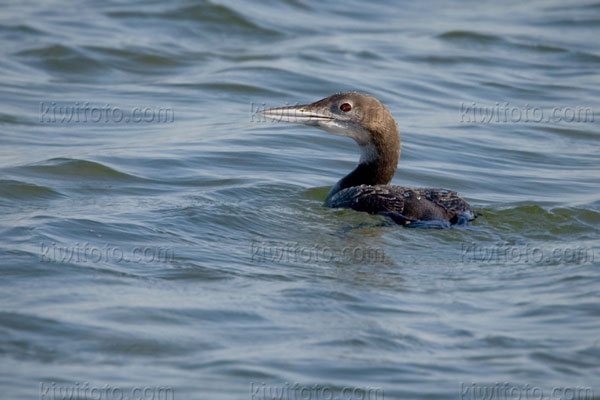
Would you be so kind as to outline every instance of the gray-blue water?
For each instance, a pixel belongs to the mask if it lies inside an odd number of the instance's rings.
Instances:
[[[600,398],[600,73],[600,3],[591,1],[425,2],[359,1],[65,1],[4,1],[0,9],[0,394],[1,399],[122,398],[228,399],[319,398],[455,399],[505,398]],[[359,152],[353,141],[307,127],[262,121],[252,114],[256,109],[316,101],[335,92],[354,90],[370,94],[384,102],[398,121],[404,145],[394,184],[439,187],[458,191],[480,215],[471,229],[421,230],[389,226],[383,218],[321,206],[329,187],[355,166]]]

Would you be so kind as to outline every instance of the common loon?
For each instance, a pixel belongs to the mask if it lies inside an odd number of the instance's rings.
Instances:
[[[335,94],[311,104],[287,107],[274,108],[262,111],[262,116],[276,120],[314,126],[336,135],[346,136],[355,140],[360,148],[361,155],[357,167],[333,186],[326,197],[325,206],[335,208],[349,208],[360,211],[387,216],[397,223],[407,226],[421,226],[444,227],[456,224],[466,224],[475,218],[467,202],[458,196],[456,192],[442,189],[417,188],[389,185],[396,170],[400,155],[401,143],[397,125],[389,110],[377,99],[368,95],[353,92]]]

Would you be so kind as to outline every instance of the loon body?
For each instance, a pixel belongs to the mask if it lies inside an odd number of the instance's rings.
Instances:
[[[375,98],[364,94],[354,93],[339,93],[311,104],[297,106],[274,108],[261,112],[265,117],[276,120],[303,124],[317,127],[333,134],[350,137],[356,141],[360,148],[361,154],[357,167],[333,186],[326,198],[325,205],[334,208],[348,208],[373,214],[379,214],[389,217],[396,222],[403,225],[419,226],[423,223],[432,223],[442,226],[466,223],[474,218],[467,202],[458,196],[456,192],[440,189],[417,188],[389,185],[396,170],[400,155],[401,143],[397,125],[389,110]]]

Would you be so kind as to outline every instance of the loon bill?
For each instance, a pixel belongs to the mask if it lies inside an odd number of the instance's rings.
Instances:
[[[396,170],[400,155],[401,143],[397,125],[389,110],[378,100],[368,95],[357,93],[339,93],[310,104],[296,106],[275,108],[262,111],[264,117],[281,121],[314,126],[336,135],[346,136],[355,140],[359,146],[361,154],[359,162],[355,169],[336,183],[329,192],[325,201],[325,206],[335,208],[349,208],[359,211],[383,215],[402,225],[418,226],[425,222],[438,222],[443,226],[458,224],[465,224],[474,219],[468,203],[452,191],[440,189],[403,187],[389,184]]]

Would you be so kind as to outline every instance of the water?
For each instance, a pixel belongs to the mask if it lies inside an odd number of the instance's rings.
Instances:
[[[122,390],[126,399],[141,398],[134,388],[149,388],[147,398],[159,398],[157,388],[171,388],[176,399],[269,399],[273,389],[322,387],[333,392],[311,391],[310,398],[341,398],[341,390],[378,388],[389,399],[481,398],[484,389],[514,388],[513,397],[528,386],[542,389],[544,398],[579,398],[566,389],[589,389],[600,398],[600,324],[600,192],[600,93],[599,2],[417,2],[312,2],[301,0],[244,2],[218,1],[5,2],[1,9],[0,212],[0,383],[4,399],[60,398],[60,390],[80,388],[79,398],[119,398],[105,387]],[[387,105],[399,123],[404,148],[394,184],[450,188],[463,195],[480,215],[471,229],[421,230],[388,226],[383,218],[320,206],[330,186],[354,166],[359,154],[354,142],[310,128],[252,120],[255,109],[312,101],[346,89],[373,94]],[[64,107],[78,110],[69,122]]]

